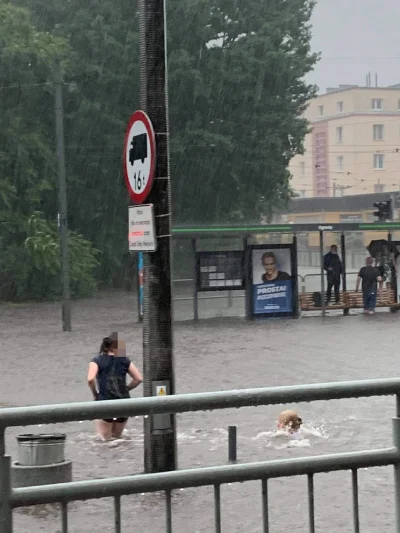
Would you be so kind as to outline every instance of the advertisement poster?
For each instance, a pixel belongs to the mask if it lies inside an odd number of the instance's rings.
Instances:
[[[291,248],[268,248],[267,246],[264,248],[252,249],[253,309],[253,314],[269,314],[292,313],[293,309],[292,302],[293,294],[291,258]]]

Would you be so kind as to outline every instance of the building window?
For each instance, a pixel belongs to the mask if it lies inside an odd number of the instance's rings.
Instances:
[[[384,139],[384,125],[382,124],[374,124],[373,127],[373,140],[376,141],[380,141]]]
[[[336,142],[338,143],[342,143],[343,141],[343,127],[337,127],[336,130]]]
[[[343,101],[339,101],[338,103],[337,101],[337,111],[338,113],[342,113],[344,109],[344,105]]]
[[[383,100],[381,99],[372,99],[372,110],[376,110],[378,111],[383,109]]]
[[[385,188],[384,184],[375,184],[374,187],[374,192],[377,193],[382,193],[384,192],[384,188]]]
[[[305,175],[305,162],[303,161],[304,162],[300,162],[300,174],[303,178]]]
[[[384,169],[384,154],[374,154],[374,170],[380,170]]]
[[[342,156],[338,156],[337,159],[336,164],[336,168],[337,172],[343,172],[344,170],[344,157]]]
[[[319,112],[319,116],[323,116],[324,114],[324,107],[323,105],[319,105],[318,108]]]

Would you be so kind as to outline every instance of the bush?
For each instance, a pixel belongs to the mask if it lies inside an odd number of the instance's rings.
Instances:
[[[20,243],[9,244],[3,247],[0,253],[0,299],[8,301],[37,300],[53,300],[61,297],[61,269],[60,238],[58,229],[56,224],[46,220],[41,212],[36,212],[28,218],[20,235],[15,235]],[[80,235],[73,231],[69,231],[70,284],[72,297],[76,298],[89,296],[94,293],[97,288],[94,272],[99,263],[96,257],[99,252],[86,240]]]

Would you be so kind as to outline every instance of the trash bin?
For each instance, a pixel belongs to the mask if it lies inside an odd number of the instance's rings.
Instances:
[[[18,448],[18,464],[22,466],[37,466],[61,463],[65,461],[64,457],[66,436],[65,434],[23,434],[17,436]]]

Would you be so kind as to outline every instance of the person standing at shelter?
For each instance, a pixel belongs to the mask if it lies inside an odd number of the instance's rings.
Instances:
[[[356,286],[356,292],[358,292],[360,283],[362,279],[362,286],[364,309],[364,313],[372,315],[375,313],[376,299],[377,299],[378,283],[382,281],[379,268],[373,266],[373,257],[367,257],[365,266],[360,269],[357,279]],[[381,299],[381,285],[379,288],[379,296]]]
[[[340,301],[340,285],[341,277],[343,270],[342,262],[338,254],[338,250],[336,245],[332,245],[329,252],[324,256],[324,269],[327,273],[327,283],[326,304],[329,304],[331,299],[332,293],[332,288],[334,288],[335,296],[335,302],[337,305]]]

